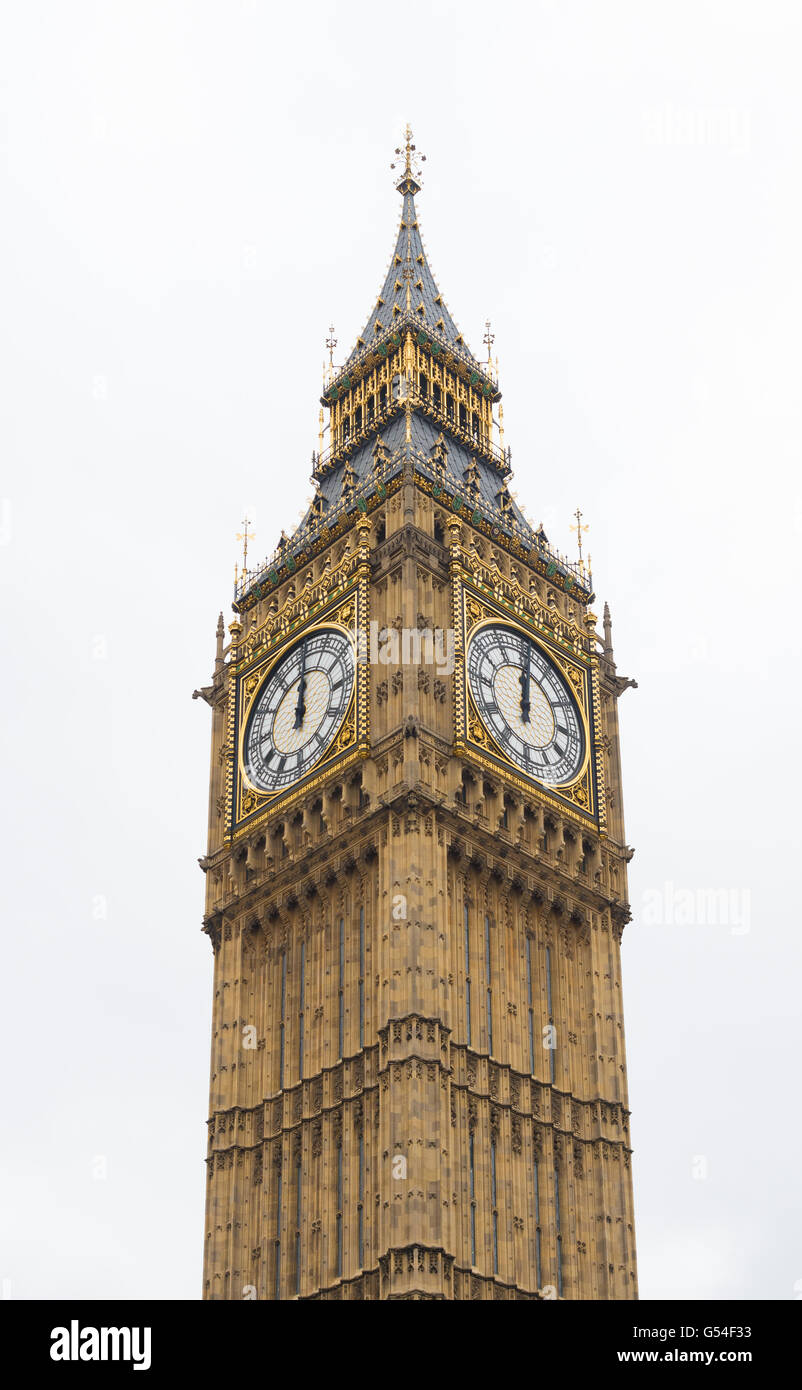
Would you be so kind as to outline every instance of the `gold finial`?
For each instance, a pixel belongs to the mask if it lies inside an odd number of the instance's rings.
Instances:
[[[495,336],[491,331],[491,321],[488,319],[485,323],[485,333],[483,337],[483,341],[487,347],[488,351],[488,365],[492,371],[492,358],[491,351],[492,345],[495,340]]]
[[[326,348],[329,353],[329,381],[333,374],[333,354],[338,342],[335,333],[335,328],[333,324],[329,326],[329,335],[326,340]]]
[[[499,431],[500,447],[503,454],[504,451],[504,423],[503,404],[499,403],[499,421],[498,425]]]
[[[247,563],[248,541],[253,538],[255,533],[249,531],[250,519],[246,516],[242,523],[244,529],[242,533],[237,533],[236,539],[243,541],[243,550],[242,571],[243,579],[247,571]]]
[[[420,165],[426,160],[426,156],[417,152],[416,146],[413,142],[411,125],[407,123],[405,134],[405,142],[403,146],[396,147],[394,151],[396,158],[391,164],[391,169],[395,170],[400,164],[401,157],[404,157],[404,171],[395,186],[403,193],[419,191],[421,175]]]
[[[582,525],[581,520],[583,514],[578,507],[574,513],[577,523],[575,526],[571,523],[570,529],[577,533],[577,537],[579,557],[579,563],[582,567],[582,533],[589,529],[588,524]]]

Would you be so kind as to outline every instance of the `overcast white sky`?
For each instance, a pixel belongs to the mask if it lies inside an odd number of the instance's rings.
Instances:
[[[563,0],[546,3],[265,4],[260,0],[112,0],[5,6],[0,41],[4,119],[2,495],[3,996],[2,1277],[6,1297],[200,1296],[212,953],[201,933],[210,711],[190,693],[210,677],[217,611],[229,609],[240,519],[251,508],[261,556],[293,525],[309,488],[327,324],[349,350],[380,287],[401,212],[388,164],[407,118],[428,158],[419,208],[427,248],[448,303],[474,351],[492,318],[518,497],[562,550],[571,547],[570,513],[584,509],[599,603],[610,600],[619,670],[640,682],[620,704],[634,921],[624,936],[625,994],[641,1296],[789,1299],[802,1275],[799,1086],[799,633],[802,160],[802,8],[791,0]]]

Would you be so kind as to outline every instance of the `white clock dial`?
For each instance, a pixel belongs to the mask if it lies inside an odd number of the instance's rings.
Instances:
[[[249,717],[244,740],[244,771],[251,785],[262,791],[275,792],[290,786],[314,766],[329,748],[347,713],[353,689],[355,668],[352,644],[344,634],[332,629],[322,629],[306,636],[278,663],[262,687]]]
[[[584,727],[575,701],[561,673],[541,648],[523,633],[501,624],[483,628],[471,642],[468,654],[468,678],[473,699],[484,724],[507,757],[535,779],[554,785],[572,781],[580,771],[585,757]]]

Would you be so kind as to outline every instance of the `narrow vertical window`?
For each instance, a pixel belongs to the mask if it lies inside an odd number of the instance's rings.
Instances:
[[[491,1056],[493,1052],[493,1029],[492,1006],[491,965],[490,940],[490,921],[489,916],[485,914],[485,954],[486,988],[487,1026],[488,1052]]]
[[[559,1171],[555,1165],[554,1174],[555,1196],[556,1251],[557,1267],[557,1286],[558,1296],[562,1297],[563,1289],[562,1254],[561,1223],[559,1177]]]
[[[493,1272],[498,1274],[498,1226],[497,1193],[496,1146],[495,1138],[491,1142],[491,1199],[492,1221],[493,1253]]]
[[[535,1053],[534,1020],[533,986],[532,971],[532,938],[527,934],[526,939],[527,994],[528,1002],[528,1016],[530,1063],[530,1074],[535,1075]]]
[[[471,993],[470,960],[469,907],[465,903],[464,910],[464,947],[465,969],[465,997],[466,1019],[466,1040],[467,1046],[471,1046]]]
[[[298,1066],[299,1081],[303,1079],[304,1073],[304,1020],[305,998],[305,942],[301,941],[300,973],[299,1008]]]
[[[344,1036],[344,995],[345,973],[345,933],[344,918],[339,919],[339,963],[338,986],[338,1057],[343,1058]]]
[[[281,1296],[281,1223],[282,1195],[282,1166],[277,1166],[277,1182],[275,1220],[276,1227],[275,1250],[275,1272],[274,1299],[279,1300]]]
[[[475,1190],[475,1172],[474,1135],[471,1131],[469,1138],[469,1159],[470,1193],[470,1262],[473,1268],[476,1264],[476,1213]]]
[[[286,951],[282,951],[280,965],[280,1011],[279,1034],[279,1090],[283,1089],[284,1083],[285,1037],[286,980],[287,976],[287,970]]]
[[[337,1146],[337,1199],[336,1222],[336,1276],[341,1278],[343,1271],[343,1219],[342,1215],[343,1199],[343,1158],[342,1141],[340,1140]]]
[[[551,954],[550,946],[545,947],[546,983],[548,1019],[550,1030],[549,1040],[550,1044],[549,1049],[550,1081],[553,1085],[555,1078],[555,1048],[554,1044],[556,1040],[553,1030],[554,1026],[552,994]]]
[[[358,1264],[361,1269],[364,1265],[364,1167],[365,1158],[363,1133],[361,1129],[358,1138]]]
[[[537,1157],[535,1157],[534,1166],[534,1204],[535,1226],[535,1249],[536,1271],[536,1285],[538,1289],[542,1286],[541,1259],[541,1232],[539,1198],[539,1170]]]
[[[362,1049],[364,1045],[364,1012],[365,998],[364,994],[365,972],[365,916],[363,905],[359,912],[359,1048]]]
[[[296,1159],[295,1173],[296,1191],[295,1267],[295,1293],[300,1295],[301,1287],[301,1236],[302,1214],[302,1162],[300,1152]]]

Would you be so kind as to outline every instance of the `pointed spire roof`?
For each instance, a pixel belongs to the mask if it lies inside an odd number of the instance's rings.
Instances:
[[[325,552],[334,539],[348,536],[359,514],[368,514],[408,477],[479,532],[515,555],[528,555],[551,582],[587,592],[587,574],[550,549],[542,525],[537,535],[506,485],[511,471],[511,451],[504,447],[500,405],[498,423],[491,408],[502,399],[491,363],[476,361],[444,301],[427,258],[419,228],[415,199],[420,189],[417,154],[407,126],[405,147],[397,150],[401,171],[396,185],[403,199],[401,222],[391,263],[379,296],[357,343],[344,366],[333,367],[334,329],[328,330],[329,372],[321,402],[320,452],[313,456],[314,498],[291,538],[282,533],[275,552],[258,571],[244,571],[237,590],[236,611],[251,607],[314,555]],[[331,411],[330,447],[323,452],[323,409]],[[493,336],[488,323],[485,341],[490,355]],[[492,435],[497,423],[499,446]]]
[[[367,322],[342,370],[347,371],[389,334],[408,324],[449,348],[476,371],[484,370],[473,355],[448,309],[430,266],[422,240],[415,201],[420,185],[415,175],[416,153],[411,131],[407,125],[405,148],[396,150],[396,155],[405,155],[404,169],[396,185],[403,198],[402,215],[394,250],[384,282]]]

